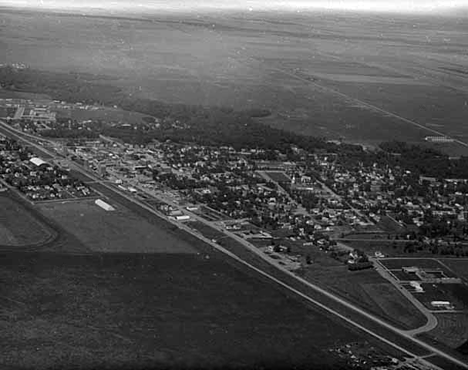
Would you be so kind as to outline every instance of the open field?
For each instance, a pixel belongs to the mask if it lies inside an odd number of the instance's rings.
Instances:
[[[64,72],[74,71],[95,74],[95,82],[117,86],[136,96],[193,104],[231,106],[237,108],[268,108],[274,113],[263,121],[271,125],[306,134],[374,144],[382,140],[395,139],[421,143],[436,130],[464,141],[468,141],[468,130],[464,124],[468,108],[465,104],[468,80],[466,60],[462,56],[467,46],[467,23],[461,18],[445,17],[402,16],[389,18],[373,15],[331,13],[321,14],[282,13],[279,19],[275,13],[224,14],[196,16],[191,14],[161,15],[151,13],[120,17],[38,13],[5,9],[1,16],[2,47],[5,51],[0,57],[0,63],[24,62],[34,68]],[[456,144],[440,147],[456,155],[468,153],[464,146]]]
[[[149,223],[143,218],[135,214],[120,204],[110,203],[117,209],[111,212],[107,212],[94,204],[94,201],[72,201],[74,202],[44,203],[37,206],[46,216],[51,218],[69,232],[73,234],[92,251],[105,252],[152,253],[195,253],[194,249],[185,242]]]
[[[321,252],[313,253],[309,252],[313,261],[312,265],[302,270],[299,274],[310,281],[328,289],[358,306],[383,318],[403,328],[415,328],[424,324],[426,320],[413,305],[387,281],[374,270],[352,272],[348,271],[347,267]],[[222,233],[198,222],[189,223],[208,238],[217,240],[218,243],[230,249],[229,245],[237,242],[227,237]],[[293,252],[297,250],[292,246]]]
[[[10,196],[9,192],[4,193],[0,193],[0,246],[15,247],[34,246],[43,244],[55,236],[55,231],[35,217],[19,202],[15,198]]]
[[[428,335],[434,338],[438,341],[447,345],[452,348],[458,348],[468,340],[468,313],[441,313],[435,315],[438,321],[438,325],[435,329],[428,333]]]
[[[284,171],[265,171],[265,174],[269,177],[274,181],[280,183],[285,182],[289,183],[291,182],[291,178],[284,173]]]
[[[49,254],[0,254],[1,297],[2,316],[9,319],[0,322],[2,333],[0,353],[1,364],[39,369],[76,366],[94,368],[104,365],[108,368],[202,367],[231,368],[246,367],[250,368],[292,366],[299,368],[344,368],[343,364],[326,350],[330,347],[365,339],[264,283],[215,258],[207,260],[202,256],[190,255],[133,255],[129,254],[92,256]]]
[[[343,297],[349,301],[375,314],[400,327],[407,329],[416,328],[425,324],[426,320],[421,314],[418,309],[399,292],[394,286],[384,279],[374,270],[367,270],[351,272],[347,270],[347,267],[342,265],[330,266],[322,266],[318,263],[314,263],[304,271],[303,276],[308,280],[326,288]]]
[[[446,265],[451,269],[459,276],[467,281],[468,281],[468,259],[444,259],[443,262]]]

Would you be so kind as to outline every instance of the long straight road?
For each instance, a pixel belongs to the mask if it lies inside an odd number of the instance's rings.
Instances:
[[[219,230],[238,242],[254,255],[274,268],[267,271],[263,268],[258,267],[242,258],[231,250],[226,249],[202,236],[182,223],[169,221],[186,231],[208,243],[214,248],[228,256],[244,266],[256,272],[265,278],[279,285],[288,291],[341,320],[409,356],[417,358],[429,365],[430,357],[426,358],[427,355],[435,354],[460,368],[468,369],[468,363],[455,356],[430,345],[414,337],[406,332],[367,312],[339,297],[295,275],[282,267],[275,265],[259,250],[242,238],[190,212],[193,218]],[[158,217],[162,217],[160,213],[129,195],[103,181],[95,175],[90,173],[80,166],[73,164],[73,166],[81,175],[107,189],[107,195],[111,197],[123,198],[127,201],[142,208]],[[0,120],[3,131],[37,149],[46,153],[53,158],[57,155],[48,151],[28,138],[22,137],[21,133],[16,132]],[[304,292],[304,287],[308,288],[308,294]],[[172,202],[175,208],[181,206]],[[161,199],[167,203],[168,199]]]

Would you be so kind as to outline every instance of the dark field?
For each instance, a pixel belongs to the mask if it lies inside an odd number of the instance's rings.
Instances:
[[[460,277],[468,281],[468,260],[466,259],[445,259],[443,262]]]
[[[291,182],[291,178],[288,176],[282,171],[266,171],[265,173],[274,181],[279,183],[286,182]]]
[[[277,368],[284,365],[321,369],[341,367],[338,360],[326,352],[328,347],[362,339],[357,334],[337,324],[266,284],[215,258],[208,260],[202,256],[190,255],[123,255],[79,256],[52,254],[0,254],[0,264],[2,321],[1,322],[0,356],[2,364],[40,369],[44,368],[83,367],[129,368],[166,366],[186,366],[249,367],[262,365]]]
[[[384,279],[374,270],[352,272],[348,271],[347,267],[320,252],[311,256],[314,261],[311,266],[303,270],[300,274],[309,281],[329,290],[362,308],[379,316],[401,328],[410,329],[424,325],[425,319],[415,307],[392,285]],[[198,222],[193,222],[189,224],[208,238],[217,240],[218,244],[231,249],[227,243],[234,244],[238,242],[226,237],[221,233]]]
[[[423,290],[424,288],[424,293],[415,294],[415,297],[427,306],[428,308],[433,309],[430,303],[432,301],[449,301],[453,305],[456,310],[468,310],[468,286],[461,284],[422,284]]]
[[[387,269],[394,270],[400,270],[404,267],[410,267],[415,266],[425,270],[430,273],[432,271],[442,271],[446,277],[457,277],[455,273],[450,269],[442,264],[436,259],[424,258],[404,258],[400,259],[396,258],[390,259],[381,259],[380,261]]]
[[[384,140],[396,139],[421,143],[427,135],[449,134],[463,142],[468,141],[468,130],[465,124],[468,107],[465,103],[468,86],[467,62],[462,56],[468,44],[466,37],[468,22],[463,18],[428,16],[404,16],[386,17],[375,14],[364,16],[350,13],[282,14],[280,19],[273,13],[197,15],[181,14],[175,16],[154,14],[136,15],[132,18],[35,13],[3,9],[1,16],[0,31],[2,35],[0,62],[23,62],[34,68],[63,72],[76,71],[96,74],[95,81],[120,87],[132,95],[182,103],[231,106],[239,109],[252,108],[269,108],[273,116],[263,119],[265,123],[304,134],[356,141],[372,144]],[[439,147],[453,154],[468,153],[466,146],[456,143]]]
[[[54,237],[55,232],[49,227],[33,216],[21,203],[10,197],[8,193],[0,193],[0,246],[17,247],[39,245],[43,244]]]
[[[401,281],[419,281],[421,280],[416,274],[412,273],[406,273],[402,271],[398,270],[394,270],[390,272]]]
[[[142,217],[132,212],[123,206],[112,201],[108,202],[115,207],[115,211],[107,212],[94,204],[94,201],[73,201],[75,202],[43,203],[38,206],[42,212],[70,233],[74,235],[92,251],[101,252],[153,253],[196,253],[194,249],[186,242],[148,222]]]

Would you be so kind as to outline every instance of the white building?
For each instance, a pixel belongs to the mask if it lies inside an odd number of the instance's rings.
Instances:
[[[435,308],[451,310],[454,308],[452,304],[448,301],[431,301],[431,305]]]
[[[424,290],[419,282],[415,281],[410,281],[410,283],[409,283],[412,288],[414,288],[414,289],[416,293],[423,293],[424,291]]]
[[[95,204],[106,211],[115,211],[115,208],[100,199],[97,199],[95,202]]]

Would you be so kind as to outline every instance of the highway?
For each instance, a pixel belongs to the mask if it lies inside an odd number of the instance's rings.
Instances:
[[[234,253],[209,240],[182,223],[169,220],[171,223],[202,240],[239,263],[311,304],[319,308],[388,345],[411,357],[419,358],[421,362],[436,368],[436,366],[430,363],[430,355],[435,354],[461,368],[468,369],[468,363],[454,356],[428,344],[414,337],[411,333],[396,327],[316,285],[305,280],[282,267],[274,264],[266,255],[242,238],[203,218],[191,212],[183,210],[194,219],[214,228],[242,244],[246,249],[282,274],[268,272],[246,261]],[[87,178],[104,187],[117,197],[122,197],[158,217],[165,217],[160,213],[126,193],[109,184],[71,161],[71,167]],[[8,133],[12,136],[20,139],[29,145],[50,156],[57,157],[57,155],[48,151],[39,145],[24,137],[17,131],[0,121],[3,131]],[[161,197],[160,200],[172,205],[177,208],[182,208],[172,201]],[[303,289],[298,289],[299,285],[307,287],[312,294],[305,294]],[[404,347],[405,342],[412,345],[412,350]]]

